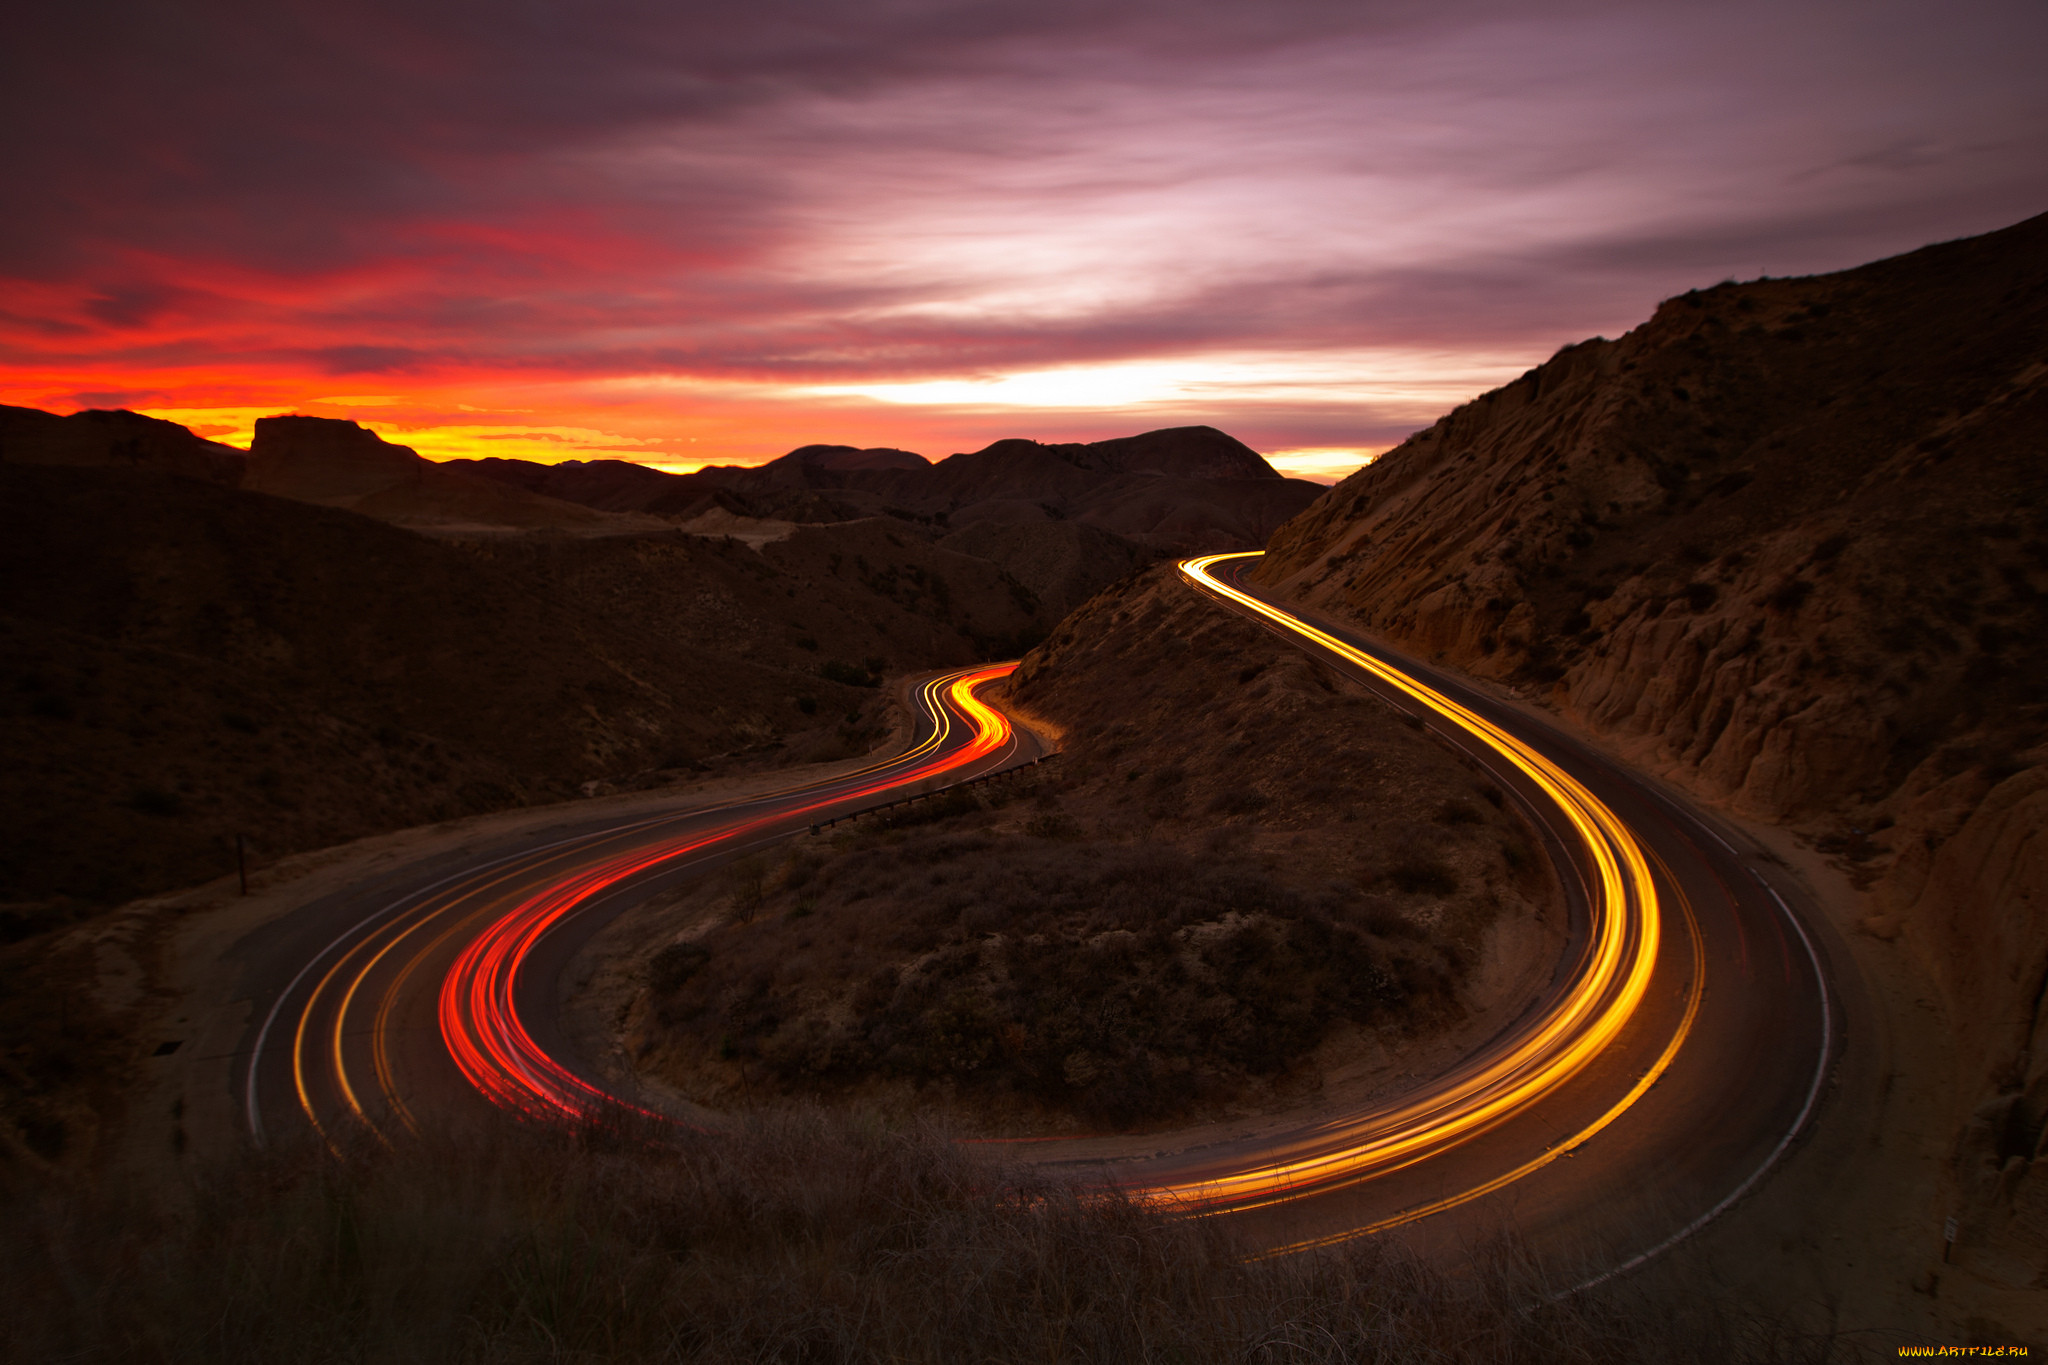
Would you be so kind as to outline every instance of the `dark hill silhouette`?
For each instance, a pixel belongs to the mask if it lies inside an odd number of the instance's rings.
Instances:
[[[242,483],[246,461],[244,452],[201,438],[179,424],[122,410],[88,410],[62,417],[36,409],[0,406],[0,462],[77,466],[114,466],[155,470],[233,487]]]
[[[907,450],[808,445],[760,467],[712,466],[687,475],[669,475],[610,462],[549,466],[512,461],[450,462],[511,485],[615,512],[636,511],[687,523],[727,516],[810,524],[888,517],[991,559],[1031,588],[1055,619],[1124,574],[1163,554],[1257,548],[1279,525],[1319,495],[1321,486],[1280,476],[1257,452],[1212,427],[1192,426],[1091,443],[1048,444],[1013,438],[933,463]]]
[[[1158,553],[1256,548],[1276,527],[1319,495],[1321,486],[1280,476],[1258,453],[1213,427],[1191,426],[1090,443],[1046,444],[1012,437],[932,464],[910,451],[809,445],[760,467],[714,466],[663,480],[596,485],[587,472],[553,477],[508,461],[474,462],[475,472],[574,501],[686,520],[714,506],[755,518],[824,523],[880,515],[954,528],[986,520],[1023,524],[1070,520],[1088,524]]]
[[[432,539],[361,515],[139,469],[42,467],[0,463],[0,727],[9,761],[0,767],[0,941],[32,930],[71,905],[98,905],[221,875],[242,832],[268,856],[480,810],[575,796],[584,782],[633,783],[704,762],[795,762],[865,749],[864,721],[848,724],[877,694],[858,683],[872,671],[936,667],[1012,652],[1047,626],[1028,591],[988,561],[894,531],[884,519],[797,533],[761,547],[671,530],[642,536]]]
[[[792,463],[815,469],[838,471],[853,471],[899,469],[925,469],[930,464],[923,456],[907,451],[891,448],[857,448],[839,445],[810,445],[796,449],[765,468],[773,469],[786,463]]]
[[[1078,447],[1058,446],[1053,449],[1074,452],[1087,464],[1120,473],[1231,480],[1254,479],[1281,479],[1281,475],[1252,449],[1217,429],[1203,425],[1152,431],[1131,437],[1112,439]]]
[[[503,459],[430,462],[352,421],[289,414],[258,419],[249,453],[201,439],[177,424],[121,411],[90,411],[62,417],[32,409],[0,407],[0,461],[145,468],[360,513],[417,530],[464,536],[541,531],[585,536],[642,533],[670,521],[723,533],[734,518],[819,525],[887,515],[936,537],[987,521],[1022,529],[978,539],[1062,613],[1136,564],[1162,554],[1254,548],[1320,493],[1319,485],[1283,478],[1253,450],[1212,427],[1181,427],[1091,443],[1048,444],[1012,438],[932,464],[911,451],[822,444],[805,446],[761,467],[716,466],[680,476],[619,460],[543,464]],[[1082,523],[1115,539],[1061,527],[1061,523]]]
[[[610,459],[545,464],[515,459],[491,458],[476,460],[451,460],[442,462],[442,468],[478,475],[540,495],[609,512],[637,512],[647,510],[648,504],[670,490],[676,476],[626,460]]]
[[[1750,813],[1803,826],[1875,893],[1871,932],[1907,938],[1941,983],[1956,1030],[1963,1140],[1958,1193],[1980,1271],[2048,1274],[2048,994],[2048,439],[2048,216],[1836,274],[1725,285],[1668,300],[1626,337],[1574,345],[1514,383],[1465,405],[1335,488],[1275,536],[1260,577],[1435,658],[1527,688],[1651,762]]]
[[[809,487],[870,495],[896,507],[956,524],[985,519],[1014,520],[1075,519],[1166,551],[1253,548],[1281,520],[1319,495],[1319,486],[1284,479],[1254,451],[1214,428],[1196,425],[1093,443],[1048,444],[1013,438],[927,466],[874,471],[803,465]],[[1161,479],[1160,496],[1133,498],[1131,492]]]
[[[426,462],[408,447],[391,443],[354,422],[285,414],[256,420],[243,487],[253,491],[342,507],[360,498],[392,487],[417,474]]]
[[[547,530],[586,535],[644,531],[660,525],[650,519],[609,515],[613,510],[549,495],[544,489],[516,487],[518,478],[490,478],[422,459],[409,447],[391,443],[354,422],[293,414],[258,419],[251,450],[246,453],[199,437],[179,424],[126,411],[88,410],[64,417],[28,408],[0,407],[0,463],[149,470],[331,507],[345,508],[418,529],[482,533]],[[648,469],[657,482],[667,477]]]
[[[356,422],[286,414],[257,420],[242,487],[252,491],[356,511],[393,523],[423,529],[463,531],[552,530],[590,535],[652,528],[646,519],[630,520],[424,459],[409,447],[391,443]]]
[[[1054,447],[1014,440],[934,466],[909,451],[819,445],[804,447],[763,468],[717,467],[682,477],[617,459],[549,465],[513,460],[431,462],[353,422],[292,414],[262,418],[246,453],[196,437],[180,425],[127,412],[86,411],[66,418],[32,409],[0,408],[0,458],[10,462],[150,469],[357,513],[423,532],[466,538],[536,532],[582,536],[641,534],[677,523],[698,534],[771,537],[787,534],[789,523],[819,526],[884,516],[927,543],[984,521],[1011,529],[948,542],[1014,575],[1036,597],[1039,631],[1099,589],[1167,550],[1255,545],[1314,490],[1278,478],[1254,453],[1219,433],[1200,427],[1084,446]],[[1229,482],[1122,472],[1126,467],[1247,469],[1263,475]],[[1174,463],[1182,443],[1193,452]]]

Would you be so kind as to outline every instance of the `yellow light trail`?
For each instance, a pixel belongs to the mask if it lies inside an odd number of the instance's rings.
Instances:
[[[1534,1158],[1458,1194],[1425,1203],[1356,1228],[1267,1249],[1258,1259],[1271,1259],[1328,1246],[1412,1223],[1463,1205],[1502,1189],[1564,1156],[1616,1121],[1662,1077],[1677,1055],[1698,1014],[1704,992],[1704,976],[1696,970],[1692,977],[1681,1021],[1656,1061],[1615,1104],[1579,1131]],[[1696,963],[1704,958],[1704,944],[1696,917],[1680,892],[1679,897]]]
[[[1148,1187],[1145,1193],[1199,1213],[1252,1209],[1361,1182],[1414,1166],[1491,1130],[1560,1090],[1617,1039],[1646,996],[1660,949],[1660,904],[1647,853],[1623,821],[1560,767],[1485,718],[1359,649],[1214,577],[1212,567],[1254,553],[1193,558],[1180,566],[1190,582],[1341,658],[1474,737],[1528,778],[1564,814],[1591,868],[1588,944],[1570,983],[1546,1015],[1490,1055],[1400,1103],[1302,1133],[1253,1166]],[[535,1046],[511,1008],[510,974],[538,930],[517,930],[487,898],[494,888],[523,881],[550,857],[572,861],[523,907],[536,924],[552,920],[626,874],[724,841],[761,825],[760,817],[743,817],[708,831],[623,854],[549,853],[483,871],[348,947],[313,987],[300,1012],[293,1049],[293,1077],[306,1115],[325,1136],[305,1074],[317,1012],[331,988],[339,994],[323,1049],[347,1111],[377,1131],[351,1080],[344,1036],[361,988],[401,943],[416,942],[396,979],[379,990],[371,1038],[372,1067],[388,1113],[413,1126],[392,1071],[387,1044],[394,1003],[416,970],[481,919],[502,918],[488,932],[501,965],[462,991],[453,978],[441,988],[443,1033],[458,1063],[488,1099],[517,1108],[571,1113],[589,1100],[584,1087]],[[975,731],[967,750],[986,753],[1009,735],[1009,721],[973,694],[991,672],[969,670],[930,679],[918,691],[933,732],[905,753],[823,781],[729,803],[713,811],[834,788],[817,806],[844,802],[849,780],[872,792],[937,774],[955,761],[937,757],[964,718]],[[1614,1122],[1652,1086],[1674,1059],[1698,1011],[1704,983],[1695,969],[1681,1020],[1657,1059],[1616,1102],[1570,1138],[1468,1189],[1347,1232],[1274,1251],[1275,1255],[1409,1222],[1481,1197],[1540,1169]],[[1699,963],[1699,931],[1681,894],[1680,903]],[[615,837],[662,824],[657,818],[611,834]]]
[[[1579,1073],[1623,1032],[1647,992],[1660,946],[1660,906],[1646,852],[1626,824],[1579,782],[1528,745],[1464,706],[1313,625],[1220,581],[1209,572],[1215,565],[1264,552],[1190,558],[1179,567],[1190,582],[1331,653],[1470,733],[1523,774],[1556,805],[1577,834],[1592,868],[1588,954],[1577,976],[1549,1015],[1496,1057],[1408,1101],[1296,1141],[1294,1154],[1247,1169],[1154,1188],[1154,1192],[1197,1209],[1257,1208],[1401,1170],[1483,1134],[1550,1095]],[[1694,1013],[1690,1010],[1663,1057],[1612,1111],[1570,1143],[1486,1186],[1488,1190],[1528,1173],[1604,1126],[1644,1092],[1675,1054]]]

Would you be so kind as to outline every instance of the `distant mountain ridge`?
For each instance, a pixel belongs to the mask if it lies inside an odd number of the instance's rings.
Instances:
[[[222,486],[348,510],[413,529],[549,530],[588,534],[659,530],[663,524],[648,517],[621,517],[429,461],[351,421],[292,415],[259,418],[248,452],[202,439],[178,424],[126,411],[90,410],[62,417],[34,409],[0,406],[0,463],[82,467],[119,467],[179,475]]]
[[[200,437],[179,424],[123,410],[87,410],[64,417],[36,409],[0,405],[0,462],[81,467],[109,465],[152,470],[234,487],[240,484],[247,462],[247,453]]]
[[[792,451],[781,459],[820,469],[840,470],[919,469],[928,468],[930,461],[912,452],[890,448],[859,448],[837,445],[808,445]]]
[[[562,462],[553,464],[495,457],[471,460],[450,460],[444,466],[517,487],[526,491],[604,511],[644,511],[649,504],[671,489],[676,476],[632,461],[613,459]]]
[[[1027,589],[1050,624],[1097,591],[1163,555],[1254,548],[1322,491],[1320,485],[1283,478],[1252,449],[1210,426],[1181,427],[1090,443],[1048,444],[1013,438],[936,462],[897,448],[811,444],[759,467],[715,466],[682,476],[617,459],[550,464],[508,459],[430,461],[352,421],[297,415],[259,418],[247,453],[203,439],[177,424],[123,411],[87,411],[63,417],[33,409],[0,408],[0,463],[118,467],[159,472],[356,513],[423,533],[460,538],[534,534],[592,537],[646,534],[671,529],[754,544],[786,537],[798,526],[826,527],[877,518],[947,550],[987,560]]]
[[[619,459],[551,464],[508,459],[432,461],[351,421],[295,415],[259,418],[247,453],[204,439],[173,423],[125,411],[89,411],[63,416],[27,408],[0,407],[0,462],[142,468],[362,513],[416,529],[467,533],[549,530],[581,535],[635,533],[718,513],[758,520],[823,523],[886,515],[946,532],[986,520],[1021,525],[1081,521],[1155,554],[1252,549],[1322,492],[1321,485],[1283,477],[1252,448],[1209,426],[1171,428],[1089,443],[1045,443],[1013,437],[935,462],[908,450],[813,443],[759,467],[714,466],[680,476]]]
[[[1190,426],[1089,443],[1048,444],[1013,437],[932,463],[909,451],[809,445],[761,466],[711,466],[687,475],[644,476],[606,468],[615,462],[543,466],[507,461],[448,462],[551,497],[684,519],[717,506],[742,515],[813,523],[885,514],[955,528],[983,521],[1011,523],[1084,522],[1163,554],[1257,548],[1279,524],[1310,504],[1322,486],[1282,476],[1253,449],[1209,426]]]

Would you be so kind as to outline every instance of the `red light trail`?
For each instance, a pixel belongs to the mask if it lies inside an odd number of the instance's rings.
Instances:
[[[1058,1139],[1032,1144],[1032,1160],[1107,1162],[1103,1177],[1193,1214],[1321,1207],[1316,1234],[1275,1237],[1282,1252],[1432,1217],[1547,1172],[1641,1108],[1660,1112],[1747,1084],[1760,1048],[1783,1055],[1784,1023],[1759,1036],[1755,1001],[1724,993],[1734,1013],[1716,1018],[1705,987],[1710,968],[1747,982],[1745,935],[1771,932],[1812,968],[1810,987],[1773,983],[1793,1007],[1817,995],[1823,1027],[1798,1107],[1773,1090],[1769,1153],[1736,1190],[1750,1189],[1808,1119],[1832,1049],[1828,995],[1812,940],[1765,881],[1766,905],[1698,855],[1703,834],[1738,859],[1735,849],[1703,825],[1645,843],[1640,813],[1625,819],[1589,785],[1508,725],[1380,657],[1242,590],[1224,562],[1249,556],[1211,556],[1182,564],[1188,583],[1350,668],[1400,705],[1421,709],[1507,785],[1554,840],[1558,872],[1581,893],[1584,914],[1546,992],[1527,1014],[1461,1061],[1401,1094],[1250,1137],[1162,1151],[1154,1137],[1122,1154]],[[416,1132],[420,1126],[406,1100],[466,1088],[499,1109],[554,1123],[620,1107],[680,1122],[617,1094],[571,1065],[574,1048],[535,1026],[554,1023],[548,999],[572,945],[623,904],[622,893],[875,804],[877,799],[1005,763],[1032,739],[976,693],[1017,667],[1005,662],[929,679],[916,696],[932,731],[905,753],[840,776],[718,807],[628,820],[468,866],[359,921],[298,969],[258,1031],[245,1100],[252,1131],[263,1137],[257,1090],[266,1041],[293,1001],[290,1071],[300,1110],[318,1133],[344,1115],[387,1141],[386,1117]],[[1704,1027],[1708,1050],[1738,1056],[1651,1098]],[[1732,918],[1702,927],[1693,899],[1716,894]],[[1356,1207],[1324,1196],[1362,1190]],[[1625,1159],[1629,1138],[1608,1159]]]

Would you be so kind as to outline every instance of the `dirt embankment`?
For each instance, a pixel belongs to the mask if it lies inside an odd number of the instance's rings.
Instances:
[[[1462,407],[1341,485],[1276,535],[1259,577],[1427,654],[1535,694],[1646,763],[1741,811],[1802,829],[1849,866],[1872,894],[1871,933],[1903,934],[1940,979],[1957,1032],[1957,1183],[1984,1268],[2008,1280],[2048,1274],[2048,907],[2048,620],[2048,217],[1831,276],[1723,285],[1670,300],[1627,336],[1572,346],[1519,381]]]
[[[644,909],[620,931],[618,952],[634,964],[610,1003],[638,1069],[714,1107],[812,1093],[889,1107],[943,1103],[958,1120],[985,1131],[1026,1132],[1143,1126],[1244,1114],[1300,1102],[1335,1076],[1387,1072],[1460,1024],[1494,1027],[1547,976],[1561,943],[1562,911],[1532,835],[1489,784],[1379,703],[1198,595],[1163,567],[1095,598],[1027,659],[1012,682],[1014,701],[1063,730],[1064,753],[1027,782],[988,785],[752,863]]]

